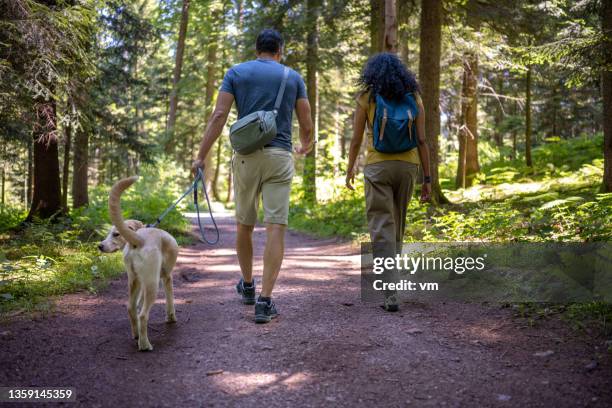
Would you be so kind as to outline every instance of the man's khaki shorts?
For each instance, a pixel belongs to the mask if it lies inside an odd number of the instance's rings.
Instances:
[[[261,194],[264,211],[264,223],[280,224],[287,225],[291,184],[294,173],[294,166],[292,153],[281,148],[268,147],[247,155],[235,153],[232,162],[232,168],[234,176],[234,193],[236,221],[245,225],[256,225],[259,200]]]

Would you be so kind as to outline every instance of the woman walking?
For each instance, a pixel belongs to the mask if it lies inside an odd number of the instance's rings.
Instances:
[[[429,165],[429,152],[425,137],[425,113],[414,74],[406,68],[395,54],[381,53],[370,58],[363,70],[358,82],[362,89],[358,96],[354,119],[353,135],[350,147],[346,179],[346,186],[352,190],[356,171],[357,158],[363,141],[364,129],[368,129],[366,162],[364,170],[366,209],[369,233],[375,256],[393,256],[401,251],[402,241],[404,235],[407,206],[413,192],[417,175],[418,165],[422,165],[424,175],[421,196],[422,201],[429,201],[431,190],[431,181]],[[395,291],[385,291],[385,311],[397,311],[400,305]],[[397,271],[391,271],[392,279],[397,275]]]

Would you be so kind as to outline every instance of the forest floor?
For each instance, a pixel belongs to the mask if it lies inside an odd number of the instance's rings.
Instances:
[[[600,337],[573,330],[566,322],[554,317],[530,322],[514,315],[512,309],[472,304],[403,304],[400,313],[385,313],[378,305],[360,303],[359,248],[334,238],[324,240],[291,231],[287,233],[286,256],[274,295],[281,316],[268,325],[255,325],[252,306],[241,305],[233,287],[240,276],[234,249],[235,230],[231,216],[220,216],[221,243],[214,247],[199,243],[182,248],[174,274],[178,324],[165,325],[161,296],[151,315],[149,335],[155,350],[149,353],[139,353],[130,335],[125,305],[127,294],[126,276],[113,281],[99,294],[79,293],[60,297],[52,313],[43,317],[21,315],[0,324],[0,386],[75,386],[79,405],[124,407],[155,406],[264,406],[514,406],[543,407],[612,406],[612,359]],[[256,271],[260,271],[265,231],[260,225],[255,231]]]

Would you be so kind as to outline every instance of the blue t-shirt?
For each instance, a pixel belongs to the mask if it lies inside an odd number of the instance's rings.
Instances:
[[[239,119],[251,113],[261,110],[272,111],[277,94],[283,78],[284,66],[276,61],[267,59],[258,59],[236,65],[229,69],[224,77],[220,90],[232,94],[235,98]],[[280,147],[292,151],[291,132],[292,115],[298,99],[307,97],[303,79],[298,73],[290,69],[284,94],[276,119],[277,127],[277,136],[266,146]]]

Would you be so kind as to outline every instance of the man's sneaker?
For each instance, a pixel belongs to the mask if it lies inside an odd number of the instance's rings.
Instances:
[[[395,295],[386,296],[385,299],[384,306],[383,306],[386,311],[391,312],[397,312],[399,309],[399,302],[397,298],[397,295],[393,294]]]
[[[249,305],[255,304],[255,280],[254,278],[250,286],[246,286],[242,277],[236,286],[237,293],[242,297],[242,303]]]
[[[258,299],[255,305],[255,323],[268,323],[274,318],[278,316],[278,313],[274,303],[271,301],[263,301]]]

